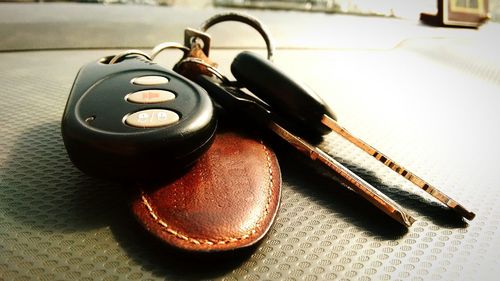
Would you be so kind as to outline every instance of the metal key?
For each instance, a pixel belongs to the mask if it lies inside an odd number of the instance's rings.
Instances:
[[[236,57],[231,66],[232,73],[238,81],[256,95],[270,104],[274,111],[294,121],[299,127],[310,128],[310,134],[324,134],[331,130],[343,137],[394,171],[425,191],[460,215],[471,221],[475,216],[474,212],[469,211],[457,202],[436,188],[397,163],[381,152],[354,136],[338,124],[335,115],[315,93],[299,84],[291,79],[271,63],[249,52],[243,52]]]
[[[272,109],[266,104],[261,101],[254,98],[237,88],[222,84],[222,80],[200,75],[195,81],[204,88],[217,103],[236,116],[244,117],[253,123],[267,128],[286,141],[313,160],[318,161],[340,176],[339,178],[342,184],[352,189],[369,201],[378,208],[403,225],[407,227],[411,226],[415,219],[405,211],[402,207],[361,178],[323,151],[302,138],[297,136],[286,129],[275,120],[280,118],[273,114]]]

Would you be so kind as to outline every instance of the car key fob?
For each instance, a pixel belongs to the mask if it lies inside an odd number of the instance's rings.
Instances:
[[[212,102],[204,89],[176,73],[153,63],[148,60],[136,57],[125,58],[120,62],[109,64],[109,57],[87,64],[81,68],[75,80],[64,111],[61,127],[64,143],[70,158],[76,167],[88,174],[100,177],[122,180],[139,179],[159,179],[180,171],[196,161],[209,147],[215,133],[217,123]]]

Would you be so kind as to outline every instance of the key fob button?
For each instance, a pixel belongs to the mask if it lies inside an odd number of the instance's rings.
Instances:
[[[164,90],[141,90],[143,91],[138,91],[127,95],[125,98],[128,101],[133,103],[148,104],[160,103],[169,101],[174,100],[176,96],[173,92]]]
[[[133,78],[131,81],[132,84],[142,86],[153,86],[166,84],[169,82],[168,78],[161,76],[149,75],[151,76],[145,76]]]
[[[150,128],[161,127],[176,123],[180,118],[178,114],[172,111],[164,109],[148,109],[133,113],[125,117],[125,123],[131,126],[141,128]]]

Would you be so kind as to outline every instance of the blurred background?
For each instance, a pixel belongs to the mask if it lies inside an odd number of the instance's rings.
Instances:
[[[40,0],[36,1],[24,0],[16,1],[0,1],[1,2],[80,2],[110,4],[135,4],[148,5],[177,6],[187,6],[195,8],[214,7],[239,7],[259,9],[275,9],[296,10],[316,12],[356,14],[361,15],[373,15],[404,18],[417,18],[421,12],[431,12],[436,11],[436,1],[430,0],[405,0],[401,1],[395,0],[307,0],[226,0],[79,0],[81,1],[70,0],[66,1],[62,0],[53,1],[49,0]],[[500,0],[490,0],[489,2],[491,21],[500,21]]]

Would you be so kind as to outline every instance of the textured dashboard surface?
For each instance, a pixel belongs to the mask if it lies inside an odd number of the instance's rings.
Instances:
[[[301,78],[320,93],[336,110],[342,123],[353,132],[434,184],[477,214],[476,220],[466,222],[456,217],[427,196],[338,137],[329,135],[322,146],[409,210],[418,220],[408,231],[354,194],[323,175],[284,145],[275,145],[283,175],[283,190],[281,208],[275,224],[267,237],[253,249],[218,257],[184,255],[160,246],[140,229],[130,214],[128,194],[120,185],[88,177],[73,167],[66,154],[60,134],[60,120],[71,85],[80,66],[114,51],[51,51],[0,53],[0,280],[155,280],[159,279],[296,280],[498,280],[500,253],[500,184],[498,169],[500,134],[500,73],[498,65],[476,64],[477,60],[449,58],[444,61],[433,57],[440,45],[429,38],[430,42],[410,41],[391,51],[316,51],[280,50],[275,62]],[[213,56],[226,67],[237,52],[228,50],[214,50]],[[172,65],[174,58],[163,58],[166,66]]]

